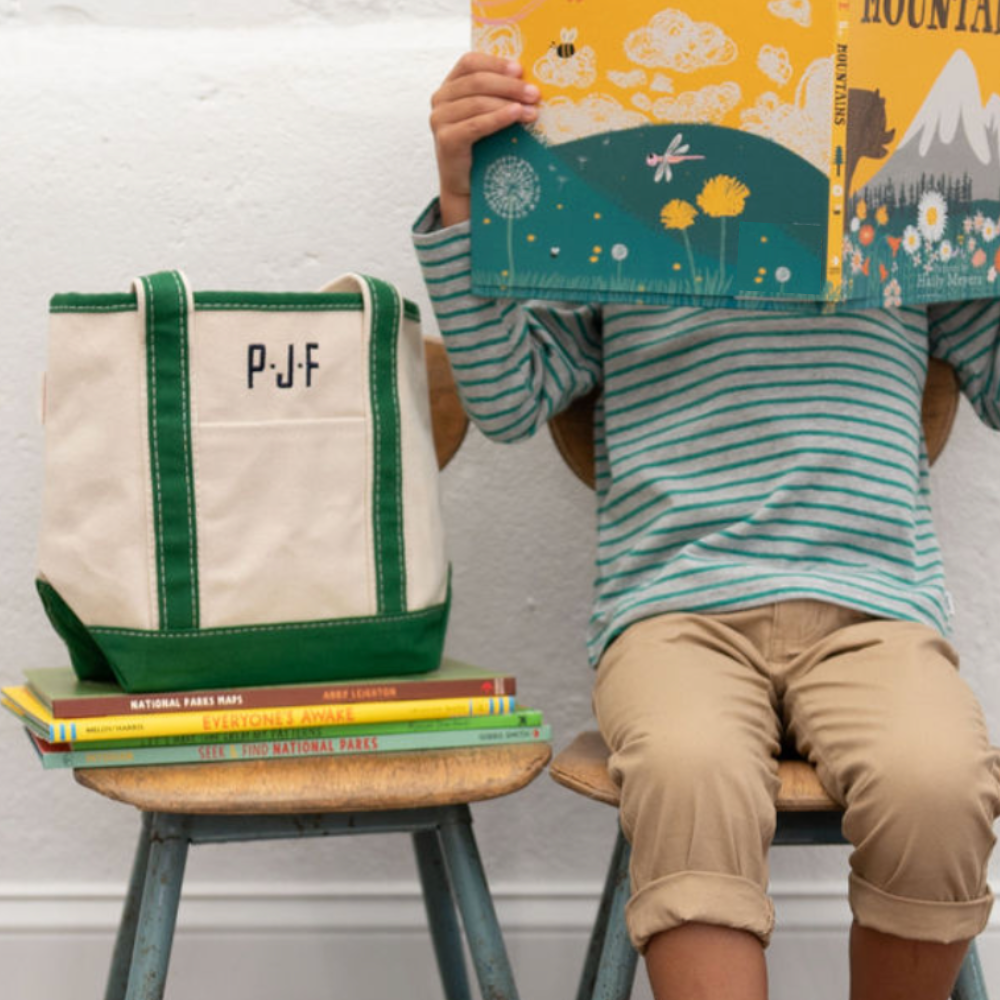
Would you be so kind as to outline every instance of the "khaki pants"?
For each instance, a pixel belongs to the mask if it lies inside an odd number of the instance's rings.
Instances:
[[[860,925],[902,937],[947,942],[973,937],[985,926],[993,900],[985,876],[1000,802],[1000,760],[991,747],[981,709],[957,670],[957,656],[939,633],[918,623],[882,620],[820,601],[791,601],[723,615],[668,614],[631,625],[608,649],[598,667],[593,700],[598,724],[612,752],[609,770],[621,787],[621,823],[632,846],[632,897],[626,910],[630,937],[640,952],[654,934],[693,920],[743,929],[768,942],[773,926],[773,907],[767,895],[767,852],[775,830],[778,753],[783,734],[815,765],[826,789],[845,809],[843,829],[852,846],[849,902]]]

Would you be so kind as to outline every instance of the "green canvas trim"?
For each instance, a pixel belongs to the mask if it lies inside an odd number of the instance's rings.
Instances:
[[[400,301],[397,291],[390,284],[362,275],[369,291],[371,316],[370,325],[369,368],[373,447],[372,513],[378,613],[398,613],[406,610],[406,575],[403,524],[401,432],[398,390],[398,345],[400,314]]]
[[[444,604],[410,613],[324,621],[226,628],[184,632],[144,632],[135,630],[91,628],[90,635],[112,667],[117,682],[129,692],[277,683],[295,683],[422,673],[437,668],[441,662],[450,604],[450,591]]]
[[[147,402],[159,621],[162,630],[196,629],[199,623],[197,527],[195,505],[188,344],[189,339],[187,295],[183,280],[177,272],[163,272],[141,278],[146,304]]]
[[[215,311],[240,310],[263,311],[337,311],[358,310],[362,309],[362,296],[357,293],[290,292],[286,293],[205,291],[193,293],[196,310]],[[136,311],[139,307],[134,293],[83,294],[78,293],[59,293],[50,298],[50,313],[91,313]],[[416,322],[420,321],[420,307],[408,300],[404,300],[404,311],[407,318]]]
[[[51,585],[39,578],[36,582],[36,588],[49,621],[68,649],[73,670],[81,680],[114,680],[114,672],[105,655],[91,636],[87,628]]]

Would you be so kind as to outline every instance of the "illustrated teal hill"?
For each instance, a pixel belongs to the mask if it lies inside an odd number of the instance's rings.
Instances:
[[[476,146],[473,188],[473,264],[475,288],[482,294],[525,294],[583,300],[677,301],[687,296],[764,298],[777,295],[814,300],[823,296],[828,183],[824,174],[804,159],[769,140],[742,132],[709,125],[660,125],[612,132],[555,145],[543,145],[527,130],[516,126]]]

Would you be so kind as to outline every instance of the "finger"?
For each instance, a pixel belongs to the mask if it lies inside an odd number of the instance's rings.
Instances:
[[[530,123],[537,117],[537,108],[509,103],[470,117],[465,117],[448,122],[441,122],[435,130],[435,135],[438,147],[445,158],[453,156],[465,156],[474,143],[517,122]]]
[[[452,81],[468,75],[483,72],[495,73],[515,78],[522,76],[522,68],[516,61],[480,52],[472,51],[464,54],[457,62],[447,76],[445,81]]]
[[[528,104],[536,103],[540,96],[539,89],[533,84],[525,83],[522,79],[484,71],[467,75],[445,83],[434,94],[431,99],[431,107],[435,108],[472,97],[479,96],[498,98]]]
[[[534,106],[529,104],[525,105],[516,99],[484,94],[477,94],[470,96],[442,103],[433,109],[430,116],[432,129],[436,131],[440,128],[483,116],[505,111],[512,117],[508,120],[520,120],[519,109]]]

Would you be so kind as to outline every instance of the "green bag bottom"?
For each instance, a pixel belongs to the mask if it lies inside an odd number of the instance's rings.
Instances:
[[[73,668],[79,679],[115,682],[129,693],[309,682],[423,673],[437,668],[441,662],[450,603],[450,584],[444,604],[418,611],[374,617],[171,632],[162,632],[85,626],[53,587],[40,579],[36,584],[49,620],[68,647]]]

